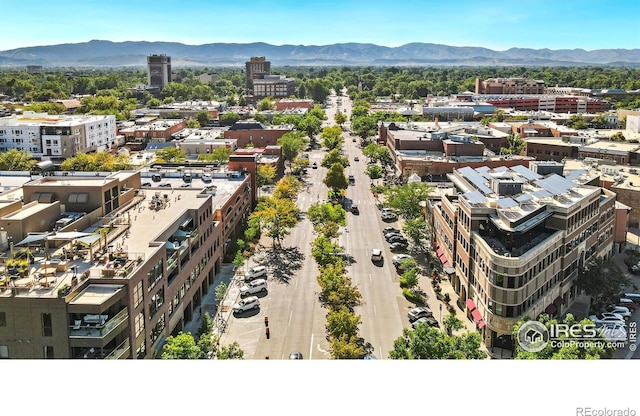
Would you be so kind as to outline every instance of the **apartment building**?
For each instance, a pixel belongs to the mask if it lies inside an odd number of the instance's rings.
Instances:
[[[77,154],[107,150],[116,145],[116,121],[114,115],[84,115],[80,116],[64,115],[53,115],[28,111],[23,114],[0,118],[0,152],[4,152],[14,149],[20,150],[31,154],[35,157],[60,161],[77,155]]]
[[[281,126],[271,125],[267,126],[257,121],[239,121],[224,131],[223,136],[225,140],[237,140],[236,148],[244,148],[251,144],[254,147],[263,147],[277,145],[278,139],[288,132],[293,132],[294,125],[279,125]]]
[[[450,273],[451,282],[460,299],[469,319],[475,321],[488,347],[513,348],[512,329],[518,319],[527,316],[534,319],[542,313],[560,316],[575,300],[578,293],[575,281],[579,270],[592,258],[610,256],[613,249],[616,194],[600,187],[581,184],[562,176],[562,164],[551,162],[532,162],[529,168],[518,166],[493,168],[485,167],[477,168],[463,167],[448,175],[458,192],[429,201],[428,215],[434,234],[434,246],[441,261]]]
[[[488,103],[498,108],[511,108],[518,111],[548,111],[558,113],[583,114],[594,114],[608,111],[611,107],[610,103],[598,98],[592,98],[573,96],[558,96],[550,95],[528,96],[509,96],[505,94],[500,96],[487,96],[482,98]]]
[[[242,218],[249,214],[252,204],[251,177],[240,172],[227,171],[220,175],[216,173],[205,186],[179,187],[180,177],[176,175],[176,184],[170,188],[141,187],[141,172],[121,172],[103,176],[45,177],[0,196],[0,243],[9,244],[0,276],[0,358],[32,359],[68,358],[141,359],[157,357],[166,338],[181,331],[213,284],[221,266],[226,242]],[[30,256],[32,263],[17,264],[20,255]]]
[[[543,80],[532,80],[524,78],[493,78],[482,80],[477,77],[475,87],[475,94],[543,94],[545,90],[545,84]]]

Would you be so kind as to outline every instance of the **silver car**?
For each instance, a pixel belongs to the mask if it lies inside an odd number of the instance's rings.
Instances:
[[[256,310],[260,307],[260,303],[257,296],[250,296],[241,300],[233,306],[233,313],[241,313],[252,309]]]
[[[242,286],[240,290],[241,296],[245,296],[267,291],[267,283],[266,279],[259,278],[252,281],[247,284]]]

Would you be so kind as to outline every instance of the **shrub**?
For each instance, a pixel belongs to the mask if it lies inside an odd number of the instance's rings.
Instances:
[[[424,302],[423,298],[420,295],[413,292],[409,289],[405,287],[402,291],[403,295],[407,300],[416,304],[423,304]]]

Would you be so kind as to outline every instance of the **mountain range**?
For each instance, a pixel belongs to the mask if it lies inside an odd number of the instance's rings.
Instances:
[[[88,42],[17,48],[0,52],[0,67],[16,67],[30,65],[40,65],[48,67],[146,67],[146,56],[153,54],[165,54],[171,57],[173,67],[228,67],[241,66],[253,56],[264,56],[271,62],[273,67],[284,66],[586,66],[613,66],[640,67],[640,49],[601,49],[588,51],[583,49],[562,49],[558,50],[544,49],[512,48],[502,52],[480,47],[459,47],[428,43],[411,43],[396,47],[389,47],[363,43],[343,43],[319,46],[311,45],[273,45],[265,43],[214,43],[199,45],[190,45],[174,42],[158,42],[136,41],[115,42],[103,40],[92,40]]]

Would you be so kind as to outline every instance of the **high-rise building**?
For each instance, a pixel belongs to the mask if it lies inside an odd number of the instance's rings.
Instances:
[[[148,86],[152,86],[161,89],[168,83],[171,81],[171,57],[163,54],[159,55],[156,54],[147,56],[148,82]]]
[[[266,76],[271,74],[271,62],[266,60],[264,56],[262,57],[251,57],[249,61],[246,62],[246,86],[247,94],[253,94],[253,80],[258,79],[264,79]]]

